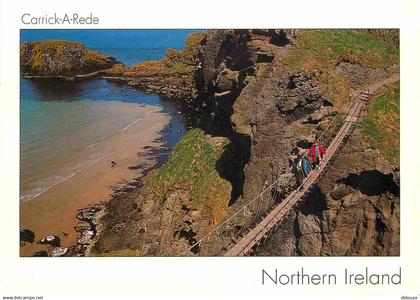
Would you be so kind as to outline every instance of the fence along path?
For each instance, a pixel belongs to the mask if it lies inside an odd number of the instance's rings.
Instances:
[[[321,161],[318,168],[312,171],[300,186],[293,191],[282,201],[278,205],[274,205],[279,200],[279,195],[272,190],[279,184],[280,177],[262,191],[259,195],[254,198],[235,212],[228,218],[207,234],[180,255],[210,255],[239,256],[246,255],[268,235],[270,231],[285,215],[305,194],[322,173],[346,137],[357,122],[363,107],[371,95],[382,86],[399,80],[399,74],[394,74],[383,80],[370,85],[367,90],[357,93],[343,104],[335,116],[316,141],[319,141],[331,126],[343,112],[346,107],[350,107],[347,112],[336,135],[328,147],[325,156]],[[251,227],[259,220],[262,215],[264,218],[254,226],[251,230],[246,233],[247,225]],[[250,221],[246,220],[251,213],[253,216]],[[274,206],[274,207],[269,213],[264,216],[263,214],[270,210]],[[308,150],[304,155],[308,155]]]

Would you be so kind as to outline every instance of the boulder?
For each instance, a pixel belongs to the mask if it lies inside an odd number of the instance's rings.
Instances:
[[[239,81],[239,72],[237,71],[232,71],[229,69],[225,69],[220,75],[217,80],[217,87],[220,93],[221,92],[225,92],[233,90],[238,85]]]
[[[35,239],[35,235],[34,232],[28,229],[24,229],[20,231],[20,245],[23,246],[28,242],[32,244],[33,243]]]
[[[68,248],[59,247],[55,247],[57,248],[54,248],[50,251],[49,256],[54,257],[59,257],[63,256],[68,252]]]
[[[39,243],[45,245],[50,245],[54,247],[60,247],[61,243],[61,241],[59,237],[54,235],[48,235],[40,240]]]
[[[310,214],[306,216],[304,214],[300,213],[299,212],[297,220],[298,219],[299,230],[302,235],[307,235],[316,233],[320,233],[320,222],[318,218],[314,215]]]

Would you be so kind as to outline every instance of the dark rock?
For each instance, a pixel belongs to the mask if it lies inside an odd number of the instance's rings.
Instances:
[[[32,244],[35,240],[35,236],[34,232],[28,229],[24,229],[20,231],[20,245],[23,246],[27,243],[27,242]]]
[[[350,192],[350,190],[344,185],[337,185],[330,193],[330,195],[332,199],[337,200],[341,199],[348,195]]]
[[[359,190],[364,194],[370,196],[378,196],[388,191],[389,192],[396,196],[399,196],[399,187],[394,181],[393,174],[384,174],[377,170],[367,170],[363,171],[359,174],[350,173],[346,178],[340,180],[339,182],[347,185]]]
[[[65,256],[85,256],[93,244],[95,237],[96,237],[99,224],[99,219],[101,215],[99,215],[104,209],[102,205],[96,205],[79,210],[76,216],[79,220],[85,223],[85,225],[77,226],[74,227],[75,231],[78,232],[78,236],[76,240],[76,244],[68,248],[68,252]],[[138,184],[131,183],[127,184],[131,186],[136,186]],[[134,187],[130,188],[134,190]]]
[[[256,62],[259,63],[268,63],[273,61],[274,60],[274,56],[266,53],[259,53],[257,54],[257,58]]]
[[[373,80],[380,78],[386,75],[386,70],[383,68],[368,68],[364,67],[358,63],[350,62],[345,60],[338,63],[336,68],[337,72],[346,76],[350,81],[351,85],[356,87],[359,86],[368,80],[372,81]]]

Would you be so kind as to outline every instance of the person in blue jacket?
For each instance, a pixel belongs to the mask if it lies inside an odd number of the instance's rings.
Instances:
[[[307,177],[312,170],[311,166],[307,159],[305,157],[302,157],[298,158],[295,169],[295,173],[299,184],[302,184],[305,177]]]
[[[311,166],[307,159],[304,157],[303,156],[301,160],[302,162],[302,167],[305,177],[307,177],[312,170]]]

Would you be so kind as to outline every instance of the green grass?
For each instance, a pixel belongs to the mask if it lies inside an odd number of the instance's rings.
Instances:
[[[321,87],[322,85],[325,92],[324,97],[331,100],[334,106],[339,107],[348,97],[350,93],[350,83],[349,78],[335,71],[338,62],[345,61],[353,63],[357,63],[365,67],[378,68],[378,67],[387,68],[399,63],[399,52],[398,48],[384,42],[372,35],[364,32],[348,29],[339,29],[335,30],[327,29],[325,30],[299,30],[298,35],[295,41],[295,45],[281,63],[286,72],[311,71],[316,69],[322,72],[315,79]]]
[[[362,64],[369,67],[388,67],[398,62],[399,52],[397,48],[376,38],[368,33],[349,29],[341,29],[333,30],[329,29],[327,30],[302,30],[296,41],[296,50],[291,52],[286,60],[291,68],[296,68],[305,60],[317,64],[312,60],[318,60],[319,63],[335,65],[339,61],[344,59]]]
[[[163,70],[163,73],[168,75],[177,74],[192,74],[195,68],[194,66],[188,65],[182,62],[177,62],[167,67]]]
[[[200,210],[202,214],[213,224],[217,223],[223,216],[228,203],[231,191],[231,184],[226,180],[221,178],[216,169],[216,164],[224,150],[229,140],[223,138],[219,138],[210,140],[201,129],[192,129],[186,133],[184,137],[175,146],[167,162],[161,167],[153,172],[150,179],[146,184],[147,191],[155,196],[162,205],[165,201],[167,196],[175,189],[180,189],[188,191],[189,197],[190,208]]]
[[[299,124],[296,130],[296,134],[301,135],[306,135],[311,134],[315,129],[317,127],[313,124]]]
[[[399,137],[399,132],[400,113],[399,102],[400,94],[399,83],[391,87],[374,97],[369,104],[367,117],[363,121],[363,132],[372,147],[378,149],[385,157],[388,161],[394,165],[399,165],[400,148]]]
[[[50,39],[52,40],[44,40],[40,41],[38,45],[41,47],[46,48],[52,47],[54,48],[59,47],[63,47],[68,46],[66,47],[80,48],[84,48],[83,44],[81,43],[63,40],[56,40]]]

